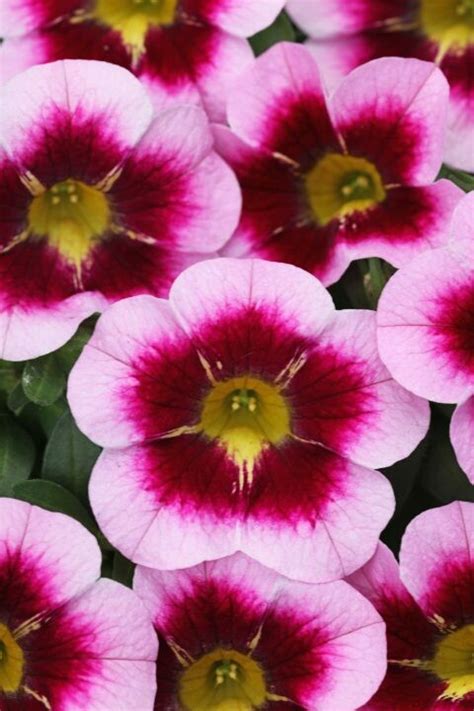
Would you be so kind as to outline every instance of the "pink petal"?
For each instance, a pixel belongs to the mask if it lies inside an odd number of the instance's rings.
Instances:
[[[378,338],[381,357],[396,380],[417,395],[441,402],[459,402],[471,394],[474,369],[471,338],[472,305],[474,297],[474,272],[470,262],[471,246],[469,241],[453,241],[446,246],[420,255],[392,277],[385,289],[379,302],[378,315]]]
[[[248,142],[281,154],[297,162],[313,164],[314,156],[333,147],[338,150],[340,145],[332,127],[327,110],[325,96],[321,85],[317,66],[306,48],[298,44],[283,42],[274,46],[257,59],[254,64],[244,70],[235,84],[228,103],[228,120],[233,131]]]
[[[343,79],[331,99],[331,114],[339,131],[343,135],[348,152],[357,155],[362,155],[376,165],[386,183],[406,183],[412,185],[422,185],[433,181],[439,171],[442,161],[448,106],[449,86],[443,74],[433,63],[412,59],[388,57],[372,61],[356,69]]]
[[[252,0],[184,0],[183,7],[185,11],[198,17],[232,34],[243,37],[248,37],[264,29],[273,22],[285,4],[285,0],[259,0],[258,5]]]
[[[124,69],[107,63],[77,60],[66,60],[59,62],[32,67],[9,81],[1,90],[2,116],[2,130],[1,141],[10,158],[24,171],[30,171],[38,179],[47,185],[64,178],[64,159],[68,158],[71,172],[94,156],[94,160],[85,171],[90,183],[97,182],[116,166],[139,140],[151,121],[152,107],[140,82]],[[80,135],[87,132],[87,154],[78,152]],[[62,178],[54,175],[62,169]],[[18,104],[23,110],[18,114]],[[47,145],[48,158],[44,153]]]
[[[296,705],[306,708],[320,708],[326,711],[354,710],[376,690],[385,669],[385,645],[378,615],[366,601],[342,581],[316,587],[286,580],[241,555],[236,555],[211,563],[205,563],[185,571],[161,572],[138,567],[134,587],[147,604],[162,638],[171,640],[196,658],[202,655],[202,650],[224,647],[247,653],[249,641],[259,638],[252,656],[266,670],[271,692],[288,698]],[[177,661],[168,655],[159,659],[158,676],[163,675],[167,691],[158,697],[165,708],[174,703],[177,689],[171,680],[176,678]]]
[[[455,502],[446,506],[426,511],[419,515],[409,524],[403,537],[400,557],[401,579],[428,617],[439,616],[448,624],[459,626],[463,622],[469,624],[472,616],[472,592],[474,580],[474,503]]]

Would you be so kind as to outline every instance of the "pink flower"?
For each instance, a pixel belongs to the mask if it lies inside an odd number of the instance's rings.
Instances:
[[[446,506],[422,513],[410,523],[403,538],[400,556],[400,569],[388,548],[381,544],[372,560],[347,580],[371,601],[386,622],[388,647],[388,672],[380,689],[370,702],[361,708],[365,711],[471,711],[474,706],[474,669],[473,664],[474,642],[474,503],[455,502]]]
[[[186,270],[172,286],[169,302],[146,296],[123,300],[109,308],[99,321],[94,334],[70,374],[68,398],[77,424],[88,437],[106,448],[93,470],[89,494],[95,514],[107,538],[132,560],[159,569],[186,567],[240,550],[289,577],[314,582],[336,579],[363,564],[372,555],[379,534],[393,512],[393,497],[388,481],[371,467],[384,467],[408,455],[427,432],[428,404],[405,391],[392,380],[378,358],[375,336],[375,313],[367,311],[335,311],[329,294],[314,277],[292,266],[261,261],[220,259],[203,262]]]
[[[284,5],[284,0],[159,0],[19,0],[3,0],[0,15],[0,37],[7,38],[0,50],[1,77],[3,81],[30,66],[60,59],[97,59],[118,64],[131,70],[149,86],[155,102],[159,106],[177,98],[188,103],[203,103],[214,119],[222,119],[229,84],[239,70],[254,58],[250,46],[245,39],[269,25],[276,17]]]
[[[445,247],[425,253],[395,274],[386,287],[379,302],[378,317],[380,354],[394,378],[411,391],[423,397],[442,403],[460,403],[451,421],[451,436],[460,464],[474,483],[474,192],[465,196],[454,213],[451,228],[451,240]]]
[[[474,64],[474,8],[471,0],[288,0],[287,9],[297,24],[310,35],[309,48],[318,60],[325,76],[333,86],[352,69],[370,60],[385,56],[414,57],[435,62],[441,67],[451,86],[448,139],[444,155],[445,161],[459,168],[474,171],[474,84],[472,80],[472,68]]]
[[[299,709],[320,709],[326,711],[353,711],[368,699],[378,687],[386,671],[386,643],[383,623],[373,607],[351,587],[342,581],[319,585],[310,585],[291,581],[239,554],[211,563],[204,563],[187,570],[159,571],[138,567],[133,587],[149,609],[160,638],[160,651],[157,670],[158,688],[155,711],[165,711],[178,708],[188,711],[237,711]]]
[[[123,68],[101,62],[71,60],[35,67],[18,76],[1,89],[0,176],[0,359],[21,360],[36,357],[60,347],[71,337],[82,319],[127,295],[149,293],[165,296],[174,277],[189,264],[210,255],[226,241],[237,223],[240,207],[240,193],[233,173],[212,150],[212,138],[206,116],[198,107],[177,107],[154,117],[152,107],[140,82]]]
[[[448,84],[440,71],[431,63],[393,58],[372,62],[352,72],[328,101],[325,96],[319,78],[317,66],[306,48],[292,43],[280,43],[262,56],[240,76],[229,99],[228,118],[232,131],[222,127],[216,129],[217,147],[236,172],[243,192],[243,211],[238,230],[223,252],[228,256],[251,256],[292,263],[311,272],[327,284],[337,281],[353,259],[378,256],[399,267],[420,252],[443,242],[449,218],[463,193],[449,181],[443,180],[431,184],[440,169],[448,98]]]
[[[0,709],[7,711],[105,711],[109,709],[151,711],[156,690],[155,666],[157,642],[148,614],[138,598],[124,586],[106,579],[100,579],[101,554],[95,538],[76,521],[62,514],[52,513],[23,502],[2,498],[0,502]]]

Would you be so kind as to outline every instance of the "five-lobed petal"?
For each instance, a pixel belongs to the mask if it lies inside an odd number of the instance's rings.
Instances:
[[[457,403],[459,407],[451,422],[451,437],[461,465],[474,481],[474,464],[471,446],[474,428],[472,401],[474,388],[474,194],[467,194],[459,204],[452,218],[449,242],[443,247],[427,252],[412,261],[391,278],[380,299],[377,316],[379,349],[381,357],[394,377],[403,385],[420,396],[442,403]]]
[[[335,579],[362,564],[373,551],[376,539],[392,512],[393,500],[387,481],[370,467],[386,466],[408,455],[423,437],[428,425],[427,403],[407,393],[391,379],[377,356],[374,313],[366,311],[335,311],[328,293],[314,277],[292,266],[261,261],[221,259],[197,264],[181,274],[171,289],[169,302],[144,296],[123,300],[106,311],[70,375],[68,397],[76,421],[85,434],[106,448],[94,468],[90,488],[92,507],[107,537],[132,560],[158,568],[183,567],[241,550],[288,576],[313,582]],[[87,396],[91,387],[96,398]]]
[[[330,98],[326,98],[315,61],[304,46],[283,42],[272,48],[241,73],[228,102],[228,127],[216,127],[217,149],[235,170],[243,192],[243,206],[239,227],[221,253],[232,257],[256,257],[291,263],[306,269],[329,285],[338,280],[353,259],[378,256],[399,267],[421,252],[444,243],[451,213],[464,193],[447,179],[434,182],[441,165],[449,87],[440,70],[430,62],[392,58],[379,59],[358,68],[342,81]]]
[[[138,294],[166,295],[174,278],[188,265],[210,256],[225,243],[235,227],[240,209],[240,194],[236,179],[224,161],[213,152],[210,125],[204,112],[197,107],[177,105],[172,109],[156,114],[141,83],[127,70],[105,62],[67,60],[31,68],[1,88],[2,120],[0,130],[0,203],[3,215],[0,231],[0,357],[9,360],[25,360],[55,350],[69,339],[84,318],[122,297]]]
[[[215,562],[206,562],[186,570],[160,571],[137,567],[133,588],[145,603],[151,615],[160,639],[160,651],[158,661],[158,689],[155,710],[181,708],[185,711],[256,711],[260,709],[323,709],[327,711],[354,711],[374,692],[385,672],[385,634],[379,616],[367,601],[342,581],[315,586],[288,580],[239,553]],[[235,673],[229,678],[229,666],[233,664]],[[198,704],[201,699],[207,700],[206,706]]]
[[[388,657],[388,672],[379,690],[369,702],[362,707],[363,711],[424,711],[429,708],[441,711],[470,710],[474,701],[474,628],[472,622],[474,617],[473,582],[474,503],[456,502],[437,509],[426,511],[418,516],[408,525],[402,541],[399,566],[390,550],[380,543],[375,556],[347,580],[372,602],[387,624]]]
[[[13,711],[75,711],[82,709],[97,711],[114,708],[123,711],[132,707],[152,711],[156,687],[155,666],[157,642],[149,617],[139,599],[127,588],[110,580],[100,579],[101,552],[94,537],[76,521],[62,514],[52,513],[20,501],[2,497],[0,501],[0,707]]]
[[[451,87],[449,107],[448,133],[444,153],[444,161],[466,171],[474,171],[474,145],[472,138],[474,127],[474,92],[472,78],[472,68],[474,60],[474,16],[471,0],[385,0],[378,2],[369,0],[288,0],[287,9],[293,19],[310,37],[307,46],[317,59],[326,80],[334,87],[354,68],[379,57],[413,57],[437,63],[443,71]]]

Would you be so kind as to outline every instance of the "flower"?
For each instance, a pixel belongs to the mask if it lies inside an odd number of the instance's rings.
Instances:
[[[374,557],[360,570],[349,577],[348,581],[371,601],[386,622],[388,647],[388,672],[380,689],[370,702],[362,707],[363,711],[424,711],[429,708],[438,711],[472,711],[474,700],[474,609],[473,587],[474,565],[474,503],[456,502],[421,514],[408,525],[402,543],[399,568],[390,549],[380,544]]]
[[[386,669],[386,643],[383,623],[371,605],[345,582],[340,581],[317,586],[291,581],[239,554],[211,563],[207,562],[187,570],[159,571],[138,567],[135,575],[134,589],[148,607],[160,639],[160,650],[157,667],[158,693],[155,704],[156,711],[167,711],[178,708],[188,711],[251,711],[258,709],[323,709],[327,711],[352,711],[369,698],[379,686]]]
[[[229,83],[239,70],[254,57],[245,38],[263,29],[274,20],[284,5],[284,0],[211,0],[23,0],[20,4],[15,0],[2,0],[0,36],[6,38],[0,50],[0,64],[3,81],[29,66],[59,59],[97,59],[115,63],[132,70],[150,89],[155,102],[160,107],[170,101],[202,102],[215,120],[222,118]]]
[[[31,68],[1,88],[0,168],[0,358],[13,361],[33,358],[61,347],[73,334],[81,320],[121,297],[143,293],[165,295],[173,278],[187,265],[214,253],[231,234],[239,217],[240,195],[234,175],[212,149],[212,138],[205,113],[195,107],[177,107],[155,116],[141,83],[123,68],[101,62],[68,60]]]
[[[327,284],[336,282],[353,259],[378,256],[399,267],[418,253],[443,241],[448,221],[457,202],[464,193],[449,181],[441,180],[431,185],[440,168],[449,87],[441,72],[431,63],[393,58],[375,61],[353,71],[328,102],[321,86],[316,65],[307,49],[297,44],[280,43],[263,55],[241,75],[229,99],[228,118],[232,131],[223,127],[216,129],[217,149],[235,170],[243,192],[243,212],[237,231],[222,253],[228,256],[251,256],[292,263],[308,270]]]
[[[99,711],[136,709],[151,711],[156,690],[155,666],[157,642],[150,619],[142,603],[133,592],[118,583],[104,579],[100,580],[101,554],[95,538],[77,522],[62,514],[49,512],[14,499],[0,498],[0,707],[9,711]]]
[[[339,578],[368,560],[375,548],[377,538],[393,511],[393,495],[386,478],[368,467],[386,466],[410,453],[427,431],[428,405],[394,383],[377,356],[373,311],[335,311],[330,296],[314,277],[292,266],[261,261],[220,259],[193,265],[174,282],[168,302],[150,297],[133,297],[111,306],[99,321],[94,334],[71,372],[67,396],[78,426],[91,439],[106,448],[93,469],[89,492],[92,506],[105,536],[133,561],[156,568],[186,567],[240,550],[289,577],[314,582]]]
[[[411,391],[423,397],[442,403],[460,403],[451,422],[451,436],[460,464],[474,483],[474,192],[465,196],[454,213],[450,232],[452,238],[446,246],[421,255],[393,276],[387,285],[379,302],[378,317],[378,337],[381,356],[394,378]]]
[[[448,137],[444,160],[457,167],[469,171],[474,171],[474,146],[472,138],[474,129],[474,85],[472,81],[472,67],[474,63],[474,3],[470,0],[385,0],[378,2],[371,0],[288,0],[287,9],[296,23],[310,35],[308,46],[319,62],[325,76],[335,86],[342,77],[357,66],[373,59],[384,56],[416,57],[420,59],[434,61],[441,67],[451,86]]]

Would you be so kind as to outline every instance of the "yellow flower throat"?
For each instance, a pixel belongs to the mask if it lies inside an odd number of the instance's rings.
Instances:
[[[315,220],[319,225],[324,226],[335,219],[342,220],[351,214],[368,210],[385,200],[386,192],[380,175],[376,167],[366,159],[338,153],[328,153],[321,158],[305,176],[305,183],[307,199]]]
[[[204,400],[199,429],[212,439],[218,439],[235,462],[240,471],[239,488],[243,489],[246,480],[249,486],[252,482],[254,465],[258,457],[266,447],[280,443],[290,432],[290,415],[289,408],[278,386],[250,376],[242,376],[223,381],[216,382]]]

